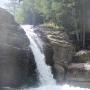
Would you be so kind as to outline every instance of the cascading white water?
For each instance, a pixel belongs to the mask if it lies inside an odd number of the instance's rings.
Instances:
[[[30,25],[22,25],[21,27],[25,30],[26,34],[28,37],[30,41],[30,46],[33,52],[35,60],[36,63],[39,76],[40,83],[40,87],[35,88],[23,89],[26,90],[88,90],[90,89],[85,89],[77,87],[72,87],[68,85],[62,85],[64,86],[56,85],[56,81],[55,81],[51,72],[50,66],[46,65],[45,61],[45,57],[43,51],[42,53],[43,49],[43,44],[41,40],[38,36],[38,35],[34,33],[33,27]]]
[[[40,84],[45,85],[51,84],[55,84],[55,79],[54,81],[53,76],[51,72],[50,66],[47,66],[45,63],[45,57],[43,51],[42,53],[43,49],[43,44],[41,40],[37,35],[38,34],[35,34],[33,29],[32,26],[28,25],[22,26],[24,29],[26,33],[26,34],[28,37],[30,41],[30,46],[33,52],[35,60],[37,67],[37,68],[39,75]]]

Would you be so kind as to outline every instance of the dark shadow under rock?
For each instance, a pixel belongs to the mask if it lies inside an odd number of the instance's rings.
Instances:
[[[28,78],[32,77],[33,78],[32,80],[36,82],[37,80],[37,76],[36,76],[37,74],[35,70],[36,70],[36,66],[35,62],[34,57],[31,50],[29,48],[29,44],[30,44],[29,40],[26,35],[23,29],[21,29],[21,28],[15,21],[13,16],[3,9],[0,8],[0,87],[5,87],[18,88],[23,87],[28,85],[28,82],[30,86],[33,83],[29,83],[28,80],[31,80]]]

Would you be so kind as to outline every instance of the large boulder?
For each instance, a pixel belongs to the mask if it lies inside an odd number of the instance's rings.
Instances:
[[[90,88],[90,63],[89,65],[90,61],[90,51],[86,50],[75,51],[75,48],[70,39],[68,34],[63,30],[54,30],[50,28],[39,26],[40,27],[36,27],[36,32],[41,39],[43,40],[44,44],[43,44],[46,57],[46,62],[47,64],[52,66],[53,67],[52,70],[54,71],[55,77],[59,83],[66,83],[77,86],[87,87]]]
[[[83,82],[87,81],[85,82],[90,82],[90,64],[84,63],[71,63],[68,67],[67,80],[71,80],[76,81]]]
[[[68,67],[68,71],[66,77],[67,83],[68,83],[75,86],[86,88],[90,88],[90,64],[86,63],[71,63]]]
[[[68,35],[67,35],[65,31],[61,30],[56,30],[49,28],[41,26],[37,28],[36,27],[36,31],[40,33],[41,33],[41,39],[43,40],[44,44],[44,48],[46,52],[45,53],[46,57],[49,57],[47,58],[46,59],[47,64],[51,65],[55,68],[52,68],[55,70],[53,70],[55,74],[55,78],[56,77],[58,81],[61,81],[65,79],[65,76],[67,68],[69,63],[71,62],[74,51],[74,48],[70,40]]]
[[[28,78],[30,74],[29,70],[30,71],[35,69],[35,65],[34,58],[33,55],[29,54],[32,53],[30,49],[29,48],[29,44],[30,44],[28,39],[26,35],[25,34],[24,30],[20,28],[20,26],[15,22],[14,17],[3,9],[0,8],[0,87],[18,87],[25,86],[28,81]],[[31,61],[32,63],[30,63]],[[33,66],[32,64],[33,64],[34,64]],[[30,67],[31,66],[33,67]]]
[[[86,50],[81,50],[77,52],[76,52],[75,56],[73,58],[72,62],[75,63],[90,63],[90,51]]]
[[[90,51],[88,50],[81,50],[77,52],[76,53],[74,57],[73,57],[72,61],[68,66],[68,71],[66,76],[67,82],[71,83],[72,84],[77,86],[81,86],[82,84],[82,87],[86,87],[90,88]]]

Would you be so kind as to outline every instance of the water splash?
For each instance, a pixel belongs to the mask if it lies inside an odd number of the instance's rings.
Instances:
[[[46,86],[42,86],[37,88],[33,88],[25,89],[26,90],[90,90],[90,89],[87,89],[86,87],[86,89],[78,87],[74,87],[67,85],[59,86],[61,85],[48,85]]]

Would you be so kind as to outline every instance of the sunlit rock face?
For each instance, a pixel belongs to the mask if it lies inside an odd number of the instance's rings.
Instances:
[[[39,33],[41,33],[41,40],[42,38],[44,43],[45,55],[50,58],[46,58],[46,62],[54,67],[53,69],[55,76],[55,78],[59,81],[63,81],[65,79],[66,71],[67,73],[68,64],[71,62],[73,54],[74,54],[74,48],[70,40],[68,35],[62,30],[55,30],[48,28],[40,26],[41,27],[36,28],[36,32]],[[46,45],[46,49],[45,47]]]
[[[37,35],[38,33],[39,35],[43,41],[44,43],[44,45],[45,55],[50,58],[46,58],[46,60],[47,64],[51,65],[53,68],[52,70],[54,71],[55,77],[59,83],[67,83],[71,85],[74,85],[80,87],[90,88],[89,85],[90,87],[90,63],[89,65],[90,61],[90,51],[88,50],[81,50],[77,52],[76,53],[75,48],[67,33],[65,31],[61,30],[53,30],[53,29],[40,26],[36,28]],[[45,47],[46,45],[46,49]]]
[[[0,8],[0,87],[18,87],[25,86],[29,79],[28,77],[33,74],[34,69],[36,68],[35,65],[34,58],[32,53],[30,49],[28,48],[29,44],[30,44],[28,39],[26,35],[25,34],[24,29],[23,31],[20,27],[15,21],[12,15],[7,12],[3,9]]]

